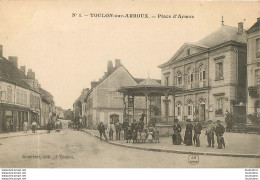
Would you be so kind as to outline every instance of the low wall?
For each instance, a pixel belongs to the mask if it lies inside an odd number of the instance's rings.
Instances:
[[[171,136],[173,133],[173,125],[166,125],[160,124],[156,124],[156,130],[159,130],[159,136],[162,137]]]

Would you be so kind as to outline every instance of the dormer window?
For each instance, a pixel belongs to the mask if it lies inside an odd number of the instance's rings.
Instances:
[[[190,54],[190,48],[188,48],[186,52],[187,56],[191,55]]]

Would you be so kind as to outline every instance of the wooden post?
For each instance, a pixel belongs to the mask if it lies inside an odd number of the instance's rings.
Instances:
[[[166,110],[165,111],[166,121],[168,124],[169,112],[169,105],[168,94],[166,94],[165,99]]]
[[[146,110],[145,108],[146,112],[146,126],[148,122],[147,121],[147,115],[148,117],[147,110],[147,100],[148,98],[146,93],[145,98],[145,102],[146,102],[145,106]]]
[[[128,113],[127,117],[128,123],[130,123],[129,118],[129,93],[128,96]]]
[[[133,123],[134,121],[134,107],[135,109],[134,100],[134,96],[132,96],[133,106]]]
[[[125,96],[125,92],[123,95],[123,122],[124,122],[126,115],[126,107]]]

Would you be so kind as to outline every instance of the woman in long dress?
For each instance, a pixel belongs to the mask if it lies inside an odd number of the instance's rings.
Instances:
[[[176,119],[175,118],[174,123],[173,129],[174,133],[172,137],[173,144],[175,145],[179,145],[183,142],[180,132],[181,134],[181,127],[179,123],[178,124],[178,119]]]
[[[192,135],[193,125],[191,123],[190,119],[187,119],[187,123],[185,133],[184,139],[184,143],[188,146],[191,146],[192,144]]]
[[[23,129],[24,133],[27,133],[28,131],[28,122],[26,121],[24,121],[23,125]]]

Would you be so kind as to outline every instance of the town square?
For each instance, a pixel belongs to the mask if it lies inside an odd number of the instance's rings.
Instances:
[[[226,2],[217,4],[213,2],[183,4],[175,1],[170,7],[165,3],[154,2],[153,6],[144,2],[138,2],[141,7],[145,7],[147,12],[135,12],[136,5],[128,2],[129,12],[122,12],[126,4],[119,4],[120,9],[107,5],[111,12],[99,12],[97,2],[87,3],[92,8],[90,12],[75,4],[61,7],[55,3],[45,2],[36,2],[32,7],[20,5],[25,8],[22,17],[13,15],[18,8],[12,9],[14,2],[0,2],[11,10],[7,12],[0,11],[4,24],[0,31],[0,168],[7,168],[260,168],[260,160],[260,27],[259,4],[252,2],[246,5],[243,1],[237,4],[244,12],[230,12],[228,8],[233,8],[234,4]],[[209,7],[219,7],[216,13],[210,17]],[[173,13],[173,6],[178,7],[180,12]],[[3,20],[10,15],[10,21]],[[157,11],[152,10],[157,5]]]

